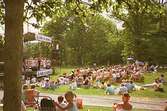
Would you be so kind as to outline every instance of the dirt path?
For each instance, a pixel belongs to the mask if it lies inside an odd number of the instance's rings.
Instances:
[[[131,103],[133,106],[133,108],[142,109],[146,109],[154,111],[163,111],[164,108],[166,104],[165,102],[167,99],[151,98],[142,98],[132,97],[131,99]],[[120,97],[116,96],[93,96],[83,95],[79,95],[77,96],[83,99],[83,101],[84,105],[93,106],[99,106],[108,107],[112,107],[113,102],[114,103],[118,103],[121,102],[121,95]],[[55,101],[58,95],[51,94],[45,93],[41,93],[41,95],[45,96],[49,96],[53,98]]]

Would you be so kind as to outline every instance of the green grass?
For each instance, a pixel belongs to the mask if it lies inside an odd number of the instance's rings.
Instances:
[[[76,90],[73,91],[78,95],[105,95],[104,92],[104,90],[103,89],[99,89],[91,88],[89,89],[79,88]],[[69,91],[69,87],[67,85],[63,85],[65,86],[62,86],[57,89],[53,90],[40,88],[36,88],[41,92],[49,93],[56,94],[61,94],[66,92]]]
[[[141,97],[148,97],[163,98],[167,98],[167,84],[166,84],[164,85],[163,86],[163,87],[165,91],[166,92],[156,92],[151,88],[147,88],[149,89],[139,91],[135,91],[132,93],[131,94],[132,96]],[[149,73],[145,74],[145,79],[144,83],[143,83],[140,85],[144,84],[153,83],[154,79],[159,77],[162,73],[162,72],[157,72],[159,73]],[[167,80],[167,72],[163,72],[164,75],[165,75],[165,79]]]
[[[79,111],[112,111],[114,110],[110,107],[103,107],[89,106],[84,106],[84,108]],[[133,109],[133,111],[148,111],[150,110],[137,109]],[[32,111],[34,110],[30,108],[26,111]]]
[[[55,69],[55,74],[51,75],[51,80],[54,80],[59,76],[65,73],[67,73],[67,74],[74,70],[74,68],[68,67],[60,67],[62,68],[58,67],[56,68]]]
[[[60,74],[67,73],[69,73],[74,70],[74,68],[68,67],[60,67],[62,68],[59,67],[54,69],[56,70],[56,72]]]
[[[130,94],[134,97],[140,97],[157,98],[167,98],[167,93],[166,95],[167,89],[167,84],[163,86],[165,87],[164,88],[165,92],[156,92],[152,89],[151,88],[139,91],[135,91]],[[88,89],[80,88],[74,91],[77,95],[94,95],[103,96],[105,95],[104,92],[106,90],[102,89],[98,89],[92,88]],[[153,83],[155,78],[159,77],[162,72],[165,76],[165,77],[167,81],[167,71],[165,71],[161,72],[163,71],[156,73],[147,73],[144,75],[145,79],[143,83],[136,83],[140,85]],[[37,89],[42,92],[56,94],[60,94],[64,93],[69,90],[69,87],[66,85],[62,86],[58,87],[60,88],[53,90],[49,89],[45,89],[39,88]],[[68,73],[72,71],[74,69],[72,68],[62,68],[60,72],[58,73],[62,73],[61,74],[65,72]],[[55,75],[51,76],[51,79],[54,80],[58,77],[58,75]],[[116,85],[115,83],[114,85]]]

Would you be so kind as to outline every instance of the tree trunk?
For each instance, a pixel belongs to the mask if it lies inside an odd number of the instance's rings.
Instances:
[[[5,4],[5,52],[5,72],[4,91],[4,111],[21,111],[21,82],[22,64],[22,48],[23,24],[23,18],[24,4],[24,0],[4,0]]]

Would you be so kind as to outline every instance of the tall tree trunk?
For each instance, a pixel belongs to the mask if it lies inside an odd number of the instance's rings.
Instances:
[[[21,82],[22,64],[22,47],[23,23],[23,18],[24,4],[24,0],[4,0],[5,4],[5,72],[4,91],[4,111],[21,111]]]

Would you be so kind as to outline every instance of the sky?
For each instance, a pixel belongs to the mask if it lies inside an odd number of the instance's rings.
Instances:
[[[120,30],[125,29],[121,26],[123,25],[123,21],[118,20],[114,18],[109,17],[107,13],[105,12],[101,14],[102,16],[112,21],[116,26],[118,30]]]
[[[24,28],[23,33],[31,32],[38,33],[39,33],[39,29],[36,28],[29,24],[25,23],[24,24],[23,30]],[[36,23],[36,22],[35,18],[33,18],[28,21],[31,23]]]
[[[23,25],[23,33],[24,33],[30,32],[39,33],[39,30],[38,29],[33,27],[32,25],[25,23]],[[4,25],[0,25],[0,35],[4,35],[5,28]],[[36,22],[35,18],[33,18],[28,21],[31,23],[36,23]]]

